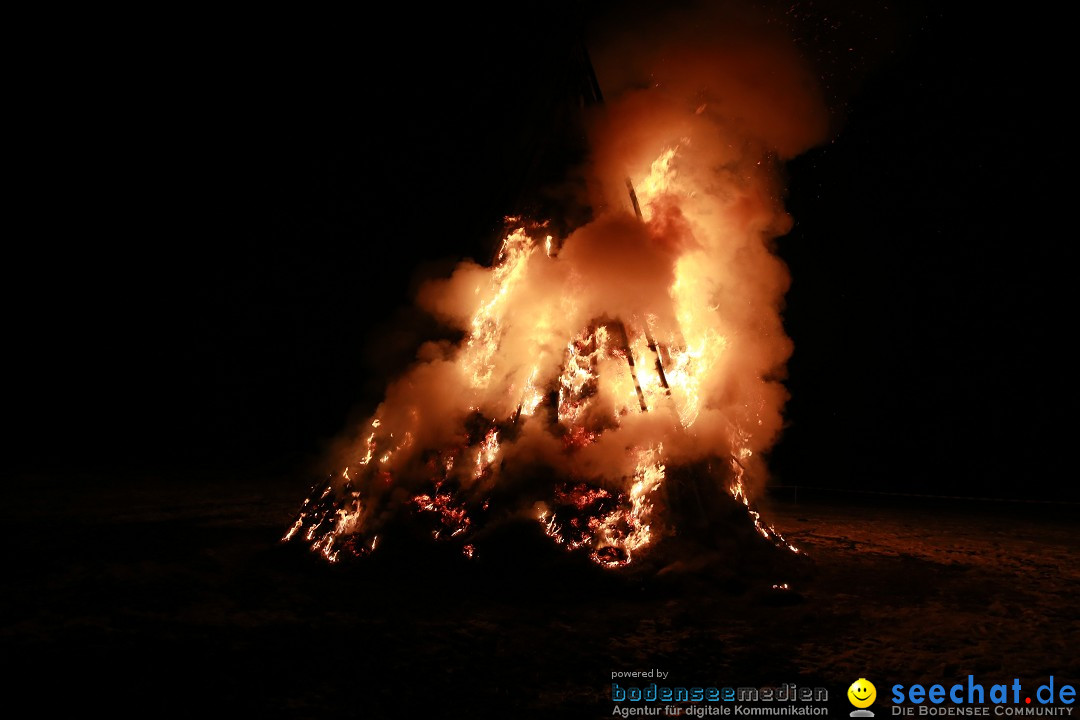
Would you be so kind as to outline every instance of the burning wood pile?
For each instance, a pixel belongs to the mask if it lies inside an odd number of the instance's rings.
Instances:
[[[593,220],[562,236],[543,222],[512,218],[491,266],[464,262],[446,279],[430,282],[419,292],[419,305],[462,334],[459,342],[430,342],[419,348],[416,363],[389,385],[384,401],[341,454],[339,470],[314,488],[283,540],[303,543],[332,562],[377,551],[383,531],[403,515],[422,525],[434,541],[451,544],[469,557],[482,553],[484,529],[510,519],[529,518],[556,544],[611,569],[634,563],[662,541],[710,527],[722,502],[739,506],[742,519],[762,541],[799,553],[761,518],[751,499],[767,475],[762,456],[777,439],[786,392],[781,382],[791,347],[779,315],[789,275],[770,244],[792,224],[781,203],[780,162],[814,143],[822,134],[824,119],[814,84],[785,43],[776,37],[717,45],[685,38],[676,50],[669,47],[647,83],[615,83],[617,92],[593,121],[588,181]]]

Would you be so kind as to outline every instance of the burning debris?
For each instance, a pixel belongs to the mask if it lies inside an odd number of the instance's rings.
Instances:
[[[388,387],[386,398],[343,456],[340,471],[315,487],[283,539],[302,542],[332,562],[373,552],[389,522],[406,515],[432,536],[472,558],[485,527],[512,518],[530,517],[553,542],[609,568],[629,565],[664,538],[684,536],[710,524],[721,497],[736,505],[761,538],[797,554],[755,511],[751,494],[765,479],[761,455],[772,445],[781,426],[783,368],[791,349],[778,315],[788,280],[785,267],[770,251],[770,241],[790,228],[775,175],[780,160],[812,144],[821,113],[812,84],[783,45],[734,43],[720,52],[710,43],[683,42],[646,86],[630,85],[594,121],[590,188],[594,219],[561,237],[546,223],[512,218],[491,267],[463,262],[449,278],[425,285],[418,300],[424,308],[464,334],[461,342],[423,345],[416,363]]]
[[[366,528],[381,523],[379,512],[392,505],[428,519],[432,539],[457,542],[466,556],[473,556],[474,518],[490,515],[490,489],[522,458],[520,450],[541,445],[561,459],[550,464],[555,481],[547,498],[537,500],[536,520],[551,539],[569,550],[584,549],[595,562],[606,567],[624,566],[658,537],[678,531],[667,517],[674,501],[665,487],[667,458],[686,456],[686,445],[695,445],[694,428],[700,414],[707,408],[699,393],[723,358],[729,341],[714,327],[694,336],[691,321],[655,342],[652,328],[662,329],[653,316],[631,315],[629,321],[595,318],[566,344],[556,365],[550,349],[556,340],[541,331],[531,363],[507,370],[499,364],[508,311],[536,263],[558,263],[558,255],[548,251],[550,236],[536,236],[520,225],[507,235],[487,288],[476,287],[477,306],[467,341],[440,360],[458,373],[458,379],[481,399],[497,379],[507,385],[510,404],[501,399],[503,418],[488,418],[480,401],[452,420],[459,426],[459,437],[437,449],[419,447],[415,440],[423,406],[413,404],[403,415],[409,422],[392,432],[380,414],[373,419],[352,463],[312,492],[284,539],[302,538],[331,562],[345,553],[361,556],[377,548],[377,533],[367,539]],[[753,456],[751,433],[733,431],[728,439],[738,442],[730,456],[729,494],[744,505],[759,533],[773,543],[785,543],[751,507],[743,462]],[[608,453],[607,438],[618,438],[623,427],[634,427],[635,442],[624,447],[631,466],[626,475],[615,477],[574,473],[575,458]],[[636,437],[645,427],[661,430],[654,443]],[[517,450],[504,468],[502,442]],[[679,449],[676,453],[665,452],[665,438]],[[511,515],[521,509],[505,505],[500,512]],[[399,491],[405,489],[408,499],[402,503]],[[647,414],[655,418],[636,427]]]

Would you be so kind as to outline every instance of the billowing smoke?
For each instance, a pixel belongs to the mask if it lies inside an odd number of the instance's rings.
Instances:
[[[425,284],[418,295],[419,306],[465,334],[461,343],[429,343],[420,348],[416,362],[388,386],[384,402],[347,442],[331,492],[346,499],[316,525],[302,514],[292,532],[304,527],[324,552],[343,534],[377,531],[384,518],[412,503],[432,509],[441,487],[453,487],[442,506],[464,508],[496,487],[545,467],[553,477],[619,494],[640,514],[653,510],[648,498],[661,486],[665,469],[713,458],[733,459],[745,473],[739,482],[761,481],[766,471],[759,457],[778,439],[786,393],[781,381],[792,347],[780,319],[789,277],[771,242],[791,227],[783,206],[779,164],[824,138],[828,117],[813,78],[799,60],[792,44],[769,24],[732,12],[651,23],[646,32],[616,32],[593,47],[595,66],[607,100],[589,116],[591,155],[586,174],[593,220],[563,238],[550,236],[540,218],[513,225],[492,268],[464,261],[450,277]],[[590,526],[600,536],[605,532],[602,517]]]

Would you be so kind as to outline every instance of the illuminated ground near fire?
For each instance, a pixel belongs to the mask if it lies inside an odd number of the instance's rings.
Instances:
[[[360,697],[371,715],[431,707],[436,696],[477,716],[513,705],[523,716],[579,715],[603,706],[606,672],[643,665],[660,665],[688,682],[794,682],[842,687],[858,676],[929,680],[963,674],[1077,677],[1075,600],[1080,556],[1072,516],[1018,508],[926,506],[779,504],[771,509],[779,529],[811,555],[815,576],[779,596],[736,576],[671,578],[664,582],[624,583],[605,571],[564,560],[525,572],[489,571],[481,563],[420,556],[410,563],[342,569],[275,542],[282,523],[294,510],[290,483],[221,485],[195,494],[149,485],[119,489],[96,512],[57,517],[44,492],[25,500],[17,520],[6,510],[6,572],[22,591],[5,595],[6,616],[23,618],[2,631],[10,657],[18,657],[28,688],[50,683],[59,656],[74,671],[63,680],[75,699],[109,699],[110,705],[149,708],[166,701],[156,691],[176,687],[172,673],[182,673],[189,696],[168,699],[169,706],[214,700],[216,707],[316,714],[353,707]],[[47,522],[60,530],[43,536],[34,529]],[[93,551],[81,543],[93,536]]]

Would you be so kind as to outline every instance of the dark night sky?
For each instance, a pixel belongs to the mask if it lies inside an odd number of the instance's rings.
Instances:
[[[373,408],[387,370],[406,357],[424,326],[406,306],[417,279],[468,255],[486,261],[502,214],[516,209],[536,142],[550,131],[558,92],[558,61],[578,33],[580,15],[549,5],[543,14],[520,8],[484,18],[396,9],[383,21],[258,22],[253,18],[150,18],[136,37],[108,18],[75,18],[35,28],[17,88],[17,188],[4,265],[9,365],[8,413],[16,426],[9,457],[16,475],[75,473],[102,481],[129,473],[273,475],[306,490],[308,468],[350,416]],[[782,482],[979,495],[1077,498],[1065,481],[1073,457],[1067,431],[1075,369],[1065,344],[1073,303],[1064,250],[1073,210],[1060,196],[1072,172],[1070,120],[1061,109],[1072,86],[1051,18],[962,14],[912,3],[855,12],[833,3],[803,6],[795,28],[828,82],[836,113],[833,141],[790,164],[788,205],[797,225],[778,245],[794,276],[785,317],[797,350],[790,364],[790,428],[774,455],[774,467]],[[856,45],[849,61],[837,48]]]

